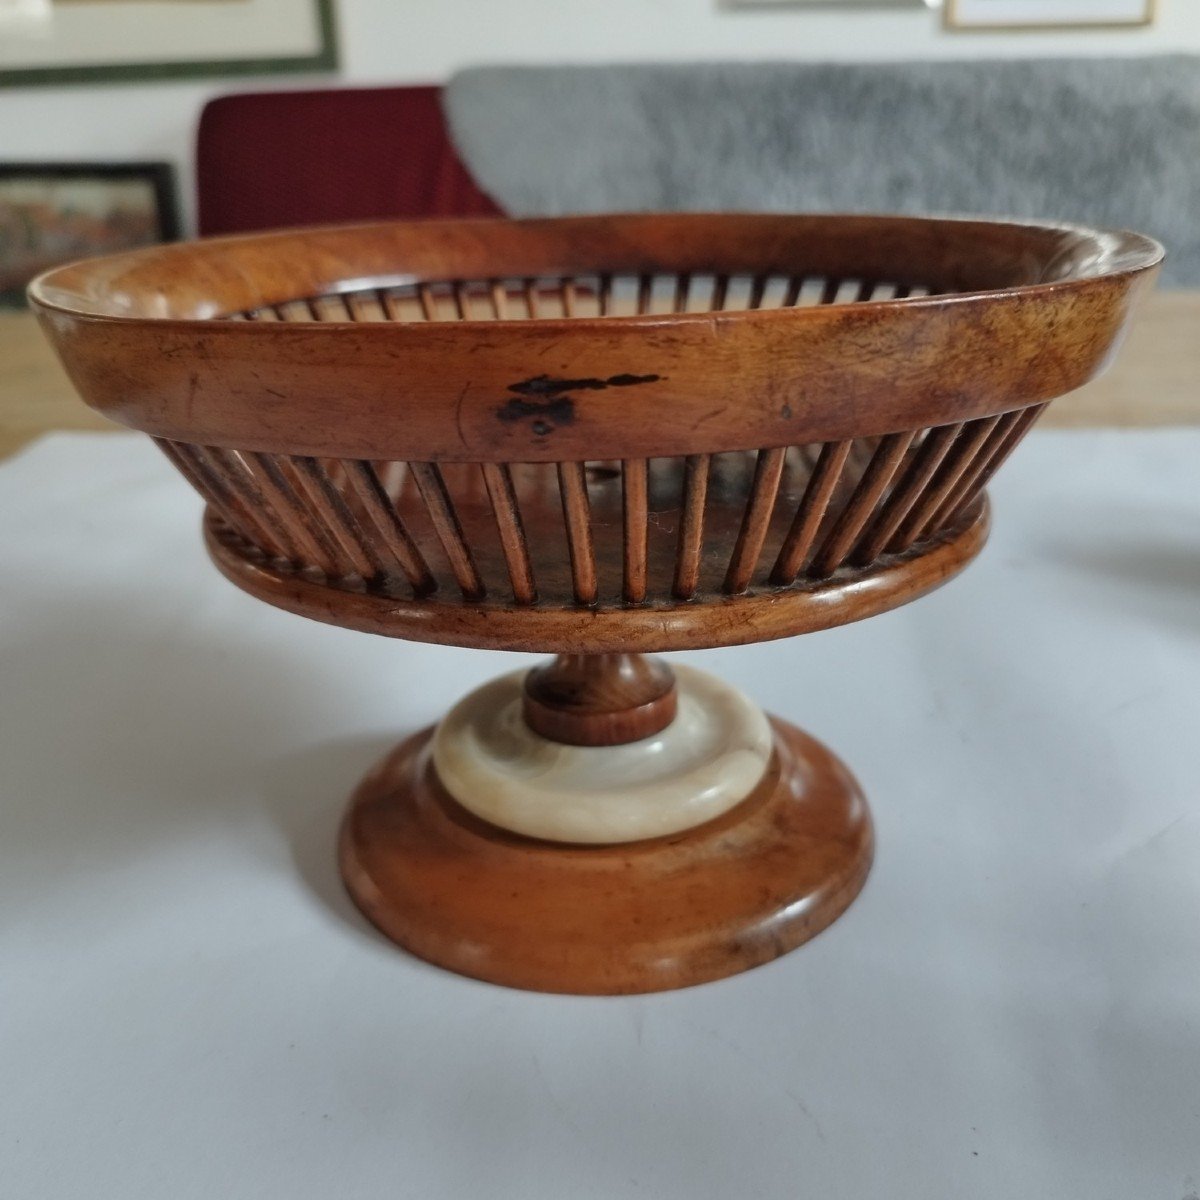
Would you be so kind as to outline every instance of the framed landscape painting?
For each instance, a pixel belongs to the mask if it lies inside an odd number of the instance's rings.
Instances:
[[[337,69],[337,56],[333,0],[37,0],[0,0],[0,86],[28,86],[324,71]]]
[[[0,306],[23,306],[25,285],[38,273],[68,261],[172,240],[180,235],[173,170],[166,162],[110,163],[0,163]]]
[[[967,30],[1063,29],[1136,27],[1150,25],[1154,18],[1155,0],[944,0],[945,25],[950,29]]]

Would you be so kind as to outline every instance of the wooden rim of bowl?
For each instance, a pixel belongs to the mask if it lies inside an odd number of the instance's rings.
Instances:
[[[515,220],[493,219],[384,223],[255,234],[156,247],[60,267],[34,280],[29,295],[84,400],[114,420],[173,441],[315,456],[460,461],[560,461],[706,453],[830,441],[966,420],[1043,402],[1081,386],[1106,367],[1135,299],[1153,278],[1163,248],[1140,234],[1068,225],[948,218],[742,214],[657,214]],[[758,276],[802,273],[830,279],[872,279],[927,286],[934,295],[801,307],[499,320],[265,322],[238,318],[263,306],[423,281],[661,273]]]

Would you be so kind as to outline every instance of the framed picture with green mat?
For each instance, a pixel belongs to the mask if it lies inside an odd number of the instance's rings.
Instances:
[[[337,50],[333,0],[177,0],[149,5],[135,0],[22,0],[8,8],[0,7],[0,86],[29,86],[192,78],[337,70]]]

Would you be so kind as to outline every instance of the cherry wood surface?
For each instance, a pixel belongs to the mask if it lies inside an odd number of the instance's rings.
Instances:
[[[660,649],[756,640],[858,618],[926,591],[966,559],[945,549],[980,544],[965,534],[987,483],[1053,397],[1087,380],[1111,357],[1134,301],[1152,279],[1160,250],[1139,235],[998,222],[888,218],[687,214],[545,220],[404,223],[292,232],[160,247],[59,269],[41,278],[30,294],[73,380],[96,410],[146,430],[210,505],[210,544],[224,572],[257,595],[307,615],[404,637],[563,652]]]
[[[226,577],[254,596],[299,615],[371,633],[414,640],[478,648],[560,653],[654,652],[745,644],[812,632],[884,612],[930,592],[958,574],[985,545],[990,522],[986,501],[980,498],[958,527],[905,556],[891,557],[864,570],[851,570],[798,587],[763,587],[734,597],[716,593],[682,602],[668,597],[630,607],[622,603],[526,607],[507,603],[466,602],[452,594],[444,601],[418,596],[408,599],[381,594],[365,587],[334,588],[314,571],[304,575],[275,570],[247,550],[246,544],[211,514],[205,522],[205,538],[212,560]],[[611,579],[611,596],[620,597],[616,571],[603,573]]]
[[[815,936],[846,909],[865,882],[874,850],[870,813],[853,776],[824,746],[788,724],[774,720],[775,758],[761,784],[746,801],[720,818],[683,834],[618,846],[565,846],[507,834],[473,817],[444,792],[429,761],[429,729],[405,742],[376,767],[355,793],[343,825],[339,852],[343,877],[357,906],[386,936],[416,955],[462,974],[523,989],[594,994],[647,992],[696,985],[768,962]]]
[[[476,462],[545,462],[715,452],[833,441],[974,418],[1058,396],[1083,385],[1105,365],[1137,297],[1152,279],[1159,249],[1139,236],[1017,224],[897,218],[686,214],[520,221],[446,221],[314,230],[158,247],[60,269],[36,282],[31,295],[73,381],[89,404],[114,420],[171,440],[318,457]],[[688,281],[687,310],[601,316],[609,280],[667,279]],[[825,302],[718,312],[730,279],[820,282]],[[878,282],[916,298],[840,303],[842,283],[857,297]],[[382,294],[386,318],[373,319]]]
[[[1156,291],[1143,298],[1137,319],[1109,370],[1080,389],[1053,402],[1039,423],[1043,427],[1070,428],[1113,427],[1130,428],[1196,424],[1200,419],[1200,400],[1193,383],[1200,374],[1200,342],[1192,334],[1200,322],[1200,293],[1193,290]],[[124,429],[83,404],[49,343],[39,332],[32,311],[0,312],[0,461],[46,433],[68,430],[120,432]]]
[[[617,653],[613,654],[560,654],[552,661],[530,671],[526,677],[523,700],[523,718],[534,731],[551,740],[567,744],[585,746],[621,745],[652,736],[669,726],[677,711],[677,694],[674,674],[664,661],[639,654]]]
[[[73,383],[98,413],[146,432],[206,502],[205,539],[218,568],[247,592],[299,614],[380,634],[471,646],[550,651],[561,657],[532,673],[523,704],[527,722],[550,739],[592,747],[634,741],[664,727],[675,711],[671,675],[640,652],[753,642],[855,621],[920,596],[961,570],[983,546],[989,522],[986,486],[1053,399],[1088,382],[1109,364],[1162,251],[1137,233],[947,219],[689,214],[522,221],[462,221],[308,230],[155,248],[54,270],[35,284],[30,295]],[[872,854],[868,810],[846,769],[807,736],[776,720],[776,753],[764,782],[736,809],[699,830],[634,846],[568,847],[519,839],[467,816],[441,789],[429,761],[427,732],[403,744],[358,790],[342,832],[342,871],[355,902],[388,936],[425,958],[494,982],[553,991],[624,992],[683,986],[754,966],[795,946],[835,919],[862,886]]]

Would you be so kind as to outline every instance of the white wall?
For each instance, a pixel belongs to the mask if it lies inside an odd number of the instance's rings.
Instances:
[[[927,10],[884,10],[722,9],[719,0],[339,0],[342,69],[336,83],[439,82],[457,67],[484,62],[728,59],[886,59],[1149,54],[1171,52],[1200,53],[1200,0],[1160,0],[1157,24],[1144,30],[1035,34],[945,33],[937,15]],[[330,77],[273,76],[267,79],[0,90],[0,160],[165,158],[178,163],[184,200],[190,211],[192,138],[200,107],[207,98],[223,92],[332,84]]]

